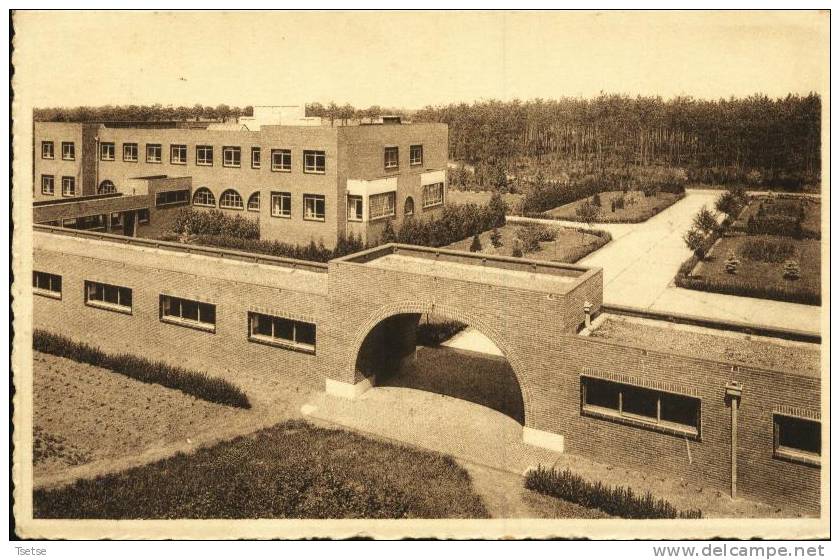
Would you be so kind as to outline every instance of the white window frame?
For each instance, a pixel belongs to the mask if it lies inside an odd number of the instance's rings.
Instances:
[[[364,218],[364,197],[360,195],[348,195],[347,200],[347,220],[353,222],[361,222]]]
[[[275,172],[292,172],[292,165],[291,150],[285,149],[271,149],[271,170]]]
[[[137,143],[123,143],[123,162],[138,162],[139,158],[139,147]],[[133,148],[133,156],[129,155]]]
[[[306,221],[315,221],[324,222],[326,215],[326,203],[324,195],[312,194],[303,194],[303,219]],[[320,215],[317,211],[319,202],[321,203],[322,211]],[[311,206],[313,211],[309,212],[308,206]]]
[[[821,421],[782,413],[774,412],[773,415],[773,454],[774,458],[796,462],[814,466],[821,466],[821,453],[814,453],[803,449],[780,445],[780,437],[781,425],[780,420],[784,419],[816,423],[821,430]]]
[[[240,193],[234,189],[225,189],[221,194],[219,198],[219,208],[231,210],[243,210],[245,202]],[[226,195],[230,195],[231,198],[233,198],[234,204],[229,204],[224,202]],[[236,202],[238,199],[238,205]]]
[[[216,207],[216,199],[214,194],[209,188],[205,187],[201,187],[193,193],[191,202],[193,206],[206,207]],[[212,202],[196,202],[196,197],[201,193],[203,196],[204,192],[209,193],[209,196]]]
[[[309,174],[326,174],[326,152],[322,150],[304,150],[303,155],[303,172]]]
[[[55,159],[54,148],[54,141],[41,141],[41,159],[47,159],[51,160]],[[46,148],[50,148],[47,150]]]
[[[396,191],[388,191],[390,192],[379,193],[368,196],[368,219],[370,222],[381,219],[390,218],[396,216]],[[382,207],[383,213],[379,213],[379,208],[374,205],[378,205],[380,200],[390,201],[390,204],[384,202]]]
[[[75,146],[74,142],[61,142],[62,150],[62,160],[71,161],[75,161]]]
[[[386,146],[383,151],[383,162],[385,170],[399,170],[399,146]],[[392,158],[388,157],[390,153],[394,153],[396,157]]]
[[[75,177],[71,176],[62,176],[62,196],[68,197],[72,197],[76,196]],[[67,185],[72,185],[72,190],[67,188]]]
[[[33,271],[33,293],[35,294],[54,299],[62,299],[62,276],[41,271]],[[56,290],[56,284],[58,285]]]
[[[249,211],[259,212],[261,203],[261,198],[260,191],[256,191],[249,195],[246,208]],[[252,207],[252,202],[256,200],[256,204]]]
[[[84,287],[84,292],[85,304],[88,306],[111,311],[128,314],[132,314],[133,292],[131,288],[87,280],[85,280]],[[116,301],[111,301],[105,297],[108,289],[116,289]],[[101,299],[96,292],[97,288],[101,288]]]
[[[186,145],[182,144],[170,144],[170,163],[176,165],[187,165],[188,161],[188,150]]]
[[[443,182],[436,183],[423,185],[423,193],[422,195],[423,199],[422,203],[423,205],[423,209],[431,208],[437,206],[443,205],[445,201],[445,187]],[[433,187],[439,190],[440,196],[430,200],[428,196],[429,189]]]
[[[416,144],[414,145],[410,145],[410,149],[409,154],[410,158],[410,166],[419,166],[423,165],[423,144]],[[415,152],[419,151],[419,158],[415,158]]]
[[[100,161],[115,161],[115,142],[100,142]]]
[[[41,175],[41,191],[42,195],[55,196],[55,186],[54,182],[55,176],[46,174],[48,175]],[[48,182],[49,184],[49,189],[45,188]]]
[[[147,143],[145,147],[146,147],[146,163],[153,163],[158,164],[162,163],[162,144]],[[155,151],[158,155],[154,156]]]
[[[223,146],[223,167],[236,168],[241,168],[241,147],[237,146]]]
[[[259,169],[261,166],[261,147],[251,147],[251,169]]]
[[[271,192],[271,202],[270,213],[272,217],[287,218],[287,219],[292,217],[292,200],[290,192]],[[275,200],[280,200],[279,213],[275,213]],[[288,208],[284,210],[284,201]]]
[[[163,322],[196,329],[207,332],[215,333],[216,329],[217,311],[217,305],[192,299],[161,294],[159,300],[159,307],[160,321]],[[183,302],[196,303],[198,320],[183,317]],[[213,322],[202,321],[202,306],[210,306],[214,307]],[[173,314],[173,303],[177,305],[178,314]]]
[[[254,312],[248,312],[249,337],[249,341],[292,350],[315,354],[317,342],[317,328],[316,324],[283,317]],[[311,325],[315,332],[315,343],[311,344],[298,341],[297,337],[298,326],[302,324]],[[292,339],[277,336],[274,321],[279,320],[291,322],[292,335]],[[263,334],[256,331],[256,327],[260,317],[264,317],[271,322],[271,335]]]
[[[213,145],[196,145],[196,165],[205,166],[213,166],[214,155],[213,152]]]

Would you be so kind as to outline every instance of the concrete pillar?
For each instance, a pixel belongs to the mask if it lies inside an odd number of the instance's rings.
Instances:
[[[731,499],[737,498],[737,469],[738,457],[737,453],[738,421],[738,411],[743,389],[742,384],[736,381],[732,381],[726,385],[725,391],[726,397],[729,400],[731,413],[731,455],[730,459],[731,467]]]

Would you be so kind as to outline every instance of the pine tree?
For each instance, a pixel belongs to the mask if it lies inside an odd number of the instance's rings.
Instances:
[[[472,252],[480,252],[482,249],[482,245],[478,233],[473,236],[472,242],[469,249]]]

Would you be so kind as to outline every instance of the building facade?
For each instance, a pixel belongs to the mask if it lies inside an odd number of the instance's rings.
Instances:
[[[216,209],[258,220],[262,238],[297,244],[323,241],[327,247],[333,247],[340,236],[352,234],[374,244],[388,220],[398,225],[408,216],[426,220],[441,210],[446,199],[447,125],[438,123],[361,125],[332,127],[265,111],[234,125],[199,128],[147,128],[74,123],[36,122],[34,128],[34,201],[118,192],[127,195],[140,195],[144,178],[192,178],[190,200],[176,202],[203,209]]]

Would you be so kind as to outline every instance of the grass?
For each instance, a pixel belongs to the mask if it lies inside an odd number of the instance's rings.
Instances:
[[[777,196],[771,204],[767,204],[768,196],[754,196],[741,212],[732,228],[741,231],[746,231],[750,218],[758,217],[759,209],[764,203],[766,212],[772,215],[785,215],[796,216],[800,205],[804,205],[804,217],[802,221],[802,231],[805,237],[819,240],[821,236],[821,201],[810,198],[782,198]]]
[[[471,203],[480,205],[484,205],[488,204],[493,193],[489,191],[481,191],[459,190],[451,187],[447,192],[447,201],[456,204],[464,204]],[[525,195],[510,193],[502,193],[502,197],[509,209],[509,213],[513,215],[521,214],[521,205]]]
[[[469,474],[450,457],[374,440],[342,430],[320,428],[303,421],[289,421],[253,434],[119,473],[80,481],[67,487],[34,491],[34,518],[83,519],[340,518],[481,518],[489,516],[479,497],[474,492]]]
[[[665,500],[657,499],[649,492],[644,495],[637,495],[629,488],[618,486],[609,486],[599,482],[589,482],[567,469],[561,471],[539,467],[528,472],[525,483],[527,489],[558,498],[590,508],[598,509],[608,514],[629,519],[654,519],[699,518],[703,515],[700,510],[681,511]]]
[[[70,359],[75,361],[108,369],[146,383],[153,383],[181,391],[207,401],[247,409],[251,407],[249,400],[242,390],[224,379],[209,376],[205,373],[170,365],[159,361],[153,362],[141,357],[127,354],[108,354],[96,347],[74,341],[66,337],[41,330],[36,330],[33,334],[33,348],[38,351]]]
[[[594,223],[636,223],[645,221],[681,199],[684,195],[661,192],[654,196],[647,197],[640,191],[630,191],[626,194],[621,191],[608,191],[598,194],[601,201],[600,212]],[[587,201],[592,201],[593,197],[588,197],[547,211],[543,213],[546,217],[563,220],[574,221],[580,221],[576,213],[577,208]],[[623,196],[625,200],[624,208],[617,208],[612,212],[612,201],[620,198]]]

